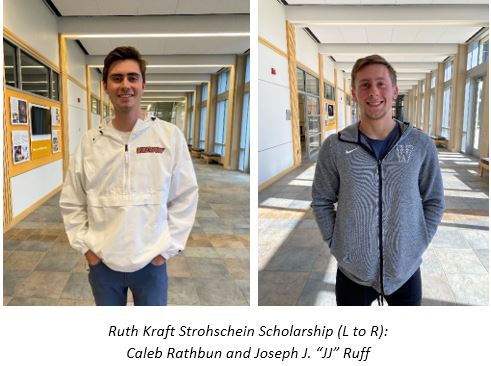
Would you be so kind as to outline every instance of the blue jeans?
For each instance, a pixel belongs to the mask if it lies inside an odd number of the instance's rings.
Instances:
[[[371,287],[357,284],[342,273],[338,267],[336,278],[336,287],[335,285],[336,301],[338,306],[369,306],[380,295],[377,291]],[[420,270],[419,268],[400,288],[390,295],[385,295],[384,297],[388,304],[392,306],[420,306],[422,299],[422,283]]]
[[[127,302],[127,293],[129,288],[133,294],[134,305],[139,306],[163,306],[167,305],[167,295],[168,281],[166,267],[166,263],[156,266],[150,263],[138,271],[132,272],[120,272],[112,270],[101,261],[93,266],[89,266],[89,280],[95,300],[97,306],[125,306]]]

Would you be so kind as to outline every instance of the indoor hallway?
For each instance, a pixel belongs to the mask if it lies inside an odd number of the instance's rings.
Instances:
[[[169,286],[168,305],[249,305],[249,175],[234,171],[226,171],[221,166],[204,164],[201,160],[193,159],[200,189],[200,195],[196,220],[185,251],[180,255],[169,260],[168,265]],[[59,194],[57,194],[4,234],[4,273],[3,296],[4,305],[95,305],[87,277],[87,268],[84,257],[70,248],[67,240],[58,206]],[[131,294],[128,301],[131,305]]]
[[[259,270],[258,299],[259,305],[335,305],[335,284],[336,262],[322,240],[310,207],[312,182],[315,171],[315,163],[306,163],[288,174],[280,180],[259,193]],[[489,257],[489,237],[488,174],[480,178],[477,158],[441,150],[439,156],[444,183],[446,208],[442,223],[423,259],[422,271],[423,283],[423,305],[488,305]]]

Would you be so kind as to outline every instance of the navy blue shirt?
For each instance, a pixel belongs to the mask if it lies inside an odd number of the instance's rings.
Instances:
[[[372,139],[367,136],[360,130],[360,132],[365,138],[370,147],[376,156],[377,160],[380,160],[386,155],[393,144],[397,139],[399,135],[399,128],[397,123],[394,128],[384,140],[378,140]]]

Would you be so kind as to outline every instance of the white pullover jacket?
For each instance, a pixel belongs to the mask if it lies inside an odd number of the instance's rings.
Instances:
[[[167,259],[181,252],[184,248],[194,222],[198,199],[198,187],[192,163],[184,136],[176,126],[149,115],[137,121],[126,144],[116,130],[105,125],[97,129],[88,130],[71,161],[60,199],[60,206],[66,230],[71,246],[82,253],[92,250],[111,269],[124,272],[133,272],[142,268],[159,254]]]

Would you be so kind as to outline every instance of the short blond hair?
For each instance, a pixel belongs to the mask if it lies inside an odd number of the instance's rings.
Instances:
[[[370,55],[363,58],[358,59],[355,63],[352,69],[351,74],[351,87],[355,90],[355,81],[357,73],[362,69],[367,66],[374,64],[379,64],[383,65],[387,68],[393,85],[397,85],[397,76],[396,72],[390,63],[386,59],[379,55],[373,54],[375,55]]]

